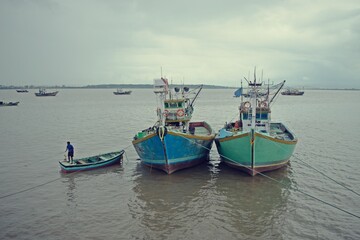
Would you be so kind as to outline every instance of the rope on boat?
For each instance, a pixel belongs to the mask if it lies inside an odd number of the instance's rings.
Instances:
[[[126,166],[128,164],[129,160],[127,156],[127,154],[125,150],[124,153],[126,160]],[[121,165],[121,162],[120,163]]]
[[[292,154],[292,158],[293,157],[308,167],[319,173],[327,178],[331,180],[337,184],[359,196],[360,196],[360,194],[354,190],[346,186],[342,183],[334,179],[327,175],[323,172],[319,170],[302,160],[294,154]],[[276,145],[277,146],[281,148],[283,147]],[[323,156],[321,157],[325,157],[327,156]],[[322,155],[317,155],[320,156]]]
[[[309,164],[299,158],[293,154],[292,156],[304,164],[308,167],[312,169],[321,174],[327,178],[333,181],[344,188],[350,191],[359,196],[360,196],[360,194],[354,190],[346,186],[342,183],[341,183],[322,172]]]
[[[54,179],[41,184],[36,185],[32,187],[27,188],[16,192],[1,196],[0,195],[0,199],[2,199],[12,196],[17,195],[21,193],[29,191],[40,187],[51,183],[59,180],[63,178],[61,177]],[[68,173],[68,175],[72,175],[76,173],[82,171],[80,170],[70,173]]]
[[[290,185],[288,185],[269,176],[263,173],[259,172],[244,165],[240,164],[239,165],[250,170],[254,171],[258,174],[271,180],[285,187],[292,189],[309,197],[316,200],[345,213],[352,216],[357,218],[360,219],[360,215],[358,215],[343,209],[331,203],[325,201],[312,195],[305,192],[301,190]],[[193,140],[184,137],[184,136],[180,136],[182,137],[193,143],[198,145],[210,151],[211,149],[208,148],[198,143]],[[229,160],[233,162],[235,162],[235,161],[227,157],[222,155],[219,153],[220,156]]]

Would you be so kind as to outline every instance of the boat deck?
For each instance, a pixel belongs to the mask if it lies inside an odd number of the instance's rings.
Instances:
[[[61,163],[65,166],[84,165],[98,163],[107,161],[112,159],[118,155],[119,155],[120,152],[115,152],[111,153],[108,153],[103,155],[90,157],[89,158],[75,159],[72,161],[75,163],[70,163],[66,160],[61,161]]]
[[[294,141],[295,137],[293,133],[292,133],[281,123],[275,122],[277,123],[271,123],[270,132],[265,131],[261,131],[258,133],[260,133],[267,136],[281,140],[290,141]],[[223,129],[218,135],[220,138],[225,137],[234,136],[248,133],[250,132],[245,132],[240,128],[236,128],[234,127],[234,123],[230,123],[226,129],[226,130]]]

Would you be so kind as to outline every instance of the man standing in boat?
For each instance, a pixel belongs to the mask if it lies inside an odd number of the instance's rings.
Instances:
[[[73,163],[74,148],[70,143],[68,140],[65,152],[68,151],[68,162]]]

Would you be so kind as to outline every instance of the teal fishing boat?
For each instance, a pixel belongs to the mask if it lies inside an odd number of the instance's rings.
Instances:
[[[137,133],[132,142],[134,147],[144,164],[152,168],[156,168],[164,171],[169,174],[182,169],[191,167],[201,163],[207,160],[215,135],[210,125],[205,122],[190,122],[194,108],[194,104],[195,100],[202,89],[202,85],[192,90],[187,87],[180,88],[176,87],[173,91],[169,88],[167,78],[154,79],[154,92],[158,98],[158,102],[157,115],[158,119],[154,126],[143,130]]]
[[[263,92],[264,88],[261,83],[256,82],[256,75],[253,82],[248,82],[249,96],[245,102],[242,96],[239,111],[239,117],[234,121],[226,124],[218,133],[215,139],[216,146],[223,162],[232,167],[237,168],[246,172],[253,176],[261,172],[268,171],[280,168],[287,164],[294,151],[297,141],[296,137],[282,122],[271,122],[271,109],[270,107],[284,85],[285,81],[271,87],[267,84],[267,94],[258,94]]]
[[[126,151],[122,150],[117,152],[112,152],[94,156],[78,159],[74,159],[71,163],[66,160],[66,155],[64,160],[59,162],[61,169],[64,173],[68,173],[80,171],[85,171],[94,169],[99,168],[106,167],[111,165],[118,164],[122,161],[123,155]]]

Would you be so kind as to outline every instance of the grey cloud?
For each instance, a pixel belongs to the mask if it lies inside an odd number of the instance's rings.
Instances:
[[[322,87],[360,87],[359,26],[360,3],[350,0],[345,2],[329,1],[226,1],[131,1],[55,1],[0,1],[0,12],[0,84],[54,84],[81,85],[103,83],[151,83],[153,78],[158,77],[161,65],[165,74],[172,77],[176,81],[188,80],[206,84],[233,85],[256,66],[264,71],[267,76],[274,80],[287,79],[289,84]]]

